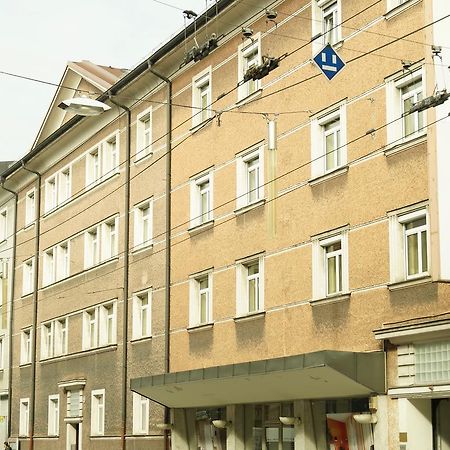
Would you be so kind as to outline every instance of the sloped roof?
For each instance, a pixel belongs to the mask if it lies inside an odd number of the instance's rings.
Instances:
[[[87,92],[92,94],[96,97],[106,91],[112,86],[129,71],[124,69],[98,65],[90,61],[84,60],[77,62],[69,62],[67,66],[38,133],[33,146],[34,147],[44,140],[59,128],[73,116],[70,112],[61,110],[58,106],[62,101],[72,98],[77,94],[77,89],[85,93]]]

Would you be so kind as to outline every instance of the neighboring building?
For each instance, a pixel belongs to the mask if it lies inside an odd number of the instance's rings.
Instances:
[[[411,107],[449,84],[450,38],[447,31],[450,6],[438,0],[390,0],[370,1],[312,0],[249,3],[242,0],[218,0],[209,10],[129,72],[84,63],[70,63],[60,84],[96,94],[113,109],[97,117],[77,118],[56,108],[69,90],[58,90],[32,151],[4,172],[2,184],[18,194],[13,322],[11,438],[30,448],[103,449],[148,448],[253,450],[368,449],[448,450],[450,368],[450,279],[447,153],[449,104],[411,113]],[[348,65],[330,83],[310,60],[329,42]]]
[[[0,182],[0,289],[0,441],[3,442],[8,439],[9,432],[8,428],[9,410],[9,384],[10,380],[9,361],[10,327],[13,274],[14,238],[15,202],[15,196],[6,190]],[[0,161],[0,174],[14,163],[11,161]]]

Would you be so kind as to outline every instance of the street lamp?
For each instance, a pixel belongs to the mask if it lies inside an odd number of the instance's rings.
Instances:
[[[111,109],[111,107],[100,101],[92,99],[88,97],[77,97],[63,101],[57,106],[60,108],[81,116],[94,116],[99,115]]]

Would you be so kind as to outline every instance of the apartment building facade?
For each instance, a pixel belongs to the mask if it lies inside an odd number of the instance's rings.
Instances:
[[[3,185],[18,194],[12,320],[11,439],[18,439],[21,446],[75,449],[104,448],[248,449],[448,449],[448,344],[449,278],[446,155],[448,103],[411,113],[411,107],[448,84],[448,38],[445,28],[449,7],[437,0],[284,1],[251,3],[246,1],[221,0],[128,73],[83,63],[70,63],[61,83],[97,96],[112,109],[96,117],[73,117],[57,108],[68,90],[58,90],[32,152],[3,173]],[[311,60],[328,42],[348,65],[329,83]]]

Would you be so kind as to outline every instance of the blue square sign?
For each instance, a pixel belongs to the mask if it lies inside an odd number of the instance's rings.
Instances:
[[[328,80],[332,80],[341,70],[345,65],[344,61],[341,59],[330,44],[327,44],[313,59],[316,64],[322,72],[328,79]]]

